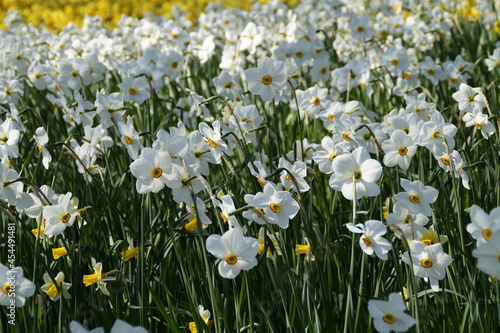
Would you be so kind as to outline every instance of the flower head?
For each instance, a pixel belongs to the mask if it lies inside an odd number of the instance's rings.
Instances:
[[[391,331],[402,332],[406,331],[416,323],[415,319],[406,313],[406,307],[404,302],[400,295],[396,293],[390,293],[388,301],[376,300],[370,300],[368,303],[368,310],[370,315],[374,320],[374,327],[379,332],[387,333]]]
[[[244,237],[242,230],[239,228],[233,228],[221,235],[212,235],[207,238],[206,245],[207,250],[213,255],[220,260],[218,268],[220,275],[225,278],[232,279],[238,276],[241,270],[249,270],[257,265],[257,261],[256,256],[258,251],[259,243],[255,238],[249,237]]]

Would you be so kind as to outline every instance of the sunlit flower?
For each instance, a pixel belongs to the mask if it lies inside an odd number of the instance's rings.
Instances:
[[[364,147],[356,148],[351,154],[345,154],[335,158],[332,165],[333,173],[329,181],[329,185],[335,190],[342,191],[343,196],[348,200],[359,199],[366,196],[370,197],[377,196],[380,192],[379,186],[375,183],[380,177],[382,173],[382,166],[378,161],[371,159],[369,154]]]
[[[222,277],[230,279],[233,279],[238,276],[241,270],[249,270],[257,265],[257,261],[256,256],[258,251],[259,243],[255,238],[249,237],[244,237],[242,230],[239,228],[233,228],[221,235],[212,235],[207,238],[206,243],[207,250],[213,255],[220,260],[218,267],[219,272]]]
[[[431,216],[432,212],[430,204],[435,202],[439,193],[436,189],[430,186],[426,186],[421,182],[417,180],[412,182],[401,177],[401,185],[406,192],[401,192],[395,195],[394,197],[400,205],[408,209],[410,213],[415,214],[423,214],[427,216]]]
[[[492,235],[500,231],[500,207],[496,207],[488,214],[480,207],[476,205],[472,205],[470,209],[471,222],[466,227],[467,230],[476,241],[476,246],[489,242]]]
[[[287,80],[287,75],[284,64],[283,62],[274,60],[270,58],[267,57],[259,59],[257,68],[251,68],[244,71],[248,84],[248,88],[250,92],[261,97],[265,101],[270,101],[285,88]]]
[[[411,327],[416,324],[416,320],[405,312],[406,310],[406,306],[400,295],[396,293],[391,293],[389,296],[388,301],[376,300],[373,299],[368,302],[368,310],[370,315],[374,320],[373,324],[376,330],[379,332],[387,333],[392,331],[401,332],[405,332]]]
[[[371,255],[375,253],[376,256],[383,260],[387,260],[388,256],[387,254],[392,248],[392,244],[384,238],[382,236],[386,234],[387,230],[386,226],[382,222],[375,220],[370,220],[361,225],[361,223],[354,225],[350,223],[345,226],[352,232],[362,234],[359,240],[359,244],[362,249],[366,254]]]
[[[446,274],[446,267],[452,263],[453,259],[443,251],[441,243],[437,243],[432,245],[427,245],[418,241],[413,241],[410,246],[410,252],[405,252],[402,256],[402,261],[409,265],[413,265],[414,274],[418,277],[423,278],[426,282],[430,282],[432,288],[435,292],[439,290],[439,280],[443,280]]]

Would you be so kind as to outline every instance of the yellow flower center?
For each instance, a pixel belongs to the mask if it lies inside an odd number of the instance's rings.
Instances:
[[[208,139],[207,141],[209,146],[212,148],[215,148],[217,146],[215,141],[211,139]]]
[[[178,67],[179,63],[177,61],[173,61],[175,62],[172,62],[171,67],[175,69]]]
[[[331,114],[330,113],[327,117],[328,121],[333,122],[335,118],[335,115]]]
[[[408,151],[407,147],[400,147],[398,151],[398,152],[401,156],[405,156],[408,152]]]
[[[232,265],[236,264],[238,260],[236,255],[232,254],[230,254],[225,257],[225,261],[230,265]]]
[[[325,75],[328,69],[325,67],[323,67],[320,71],[320,73],[324,75],[324,73]]]
[[[433,264],[432,259],[428,258],[424,258],[426,259],[422,259],[420,263],[421,263],[421,266],[425,268],[429,268],[433,266]]]
[[[5,294],[9,295],[11,292],[10,284],[6,284],[2,286],[2,292]]]
[[[444,157],[442,158],[441,159],[442,163],[447,166],[451,165],[450,164],[450,160],[448,158]]]
[[[369,237],[366,237],[362,238],[362,240],[367,247],[368,245],[368,247],[372,245],[372,242],[370,238]]]
[[[232,84],[231,82],[227,82],[223,84],[224,88],[228,89],[231,88]]]
[[[342,136],[343,139],[347,141],[350,141],[351,139],[348,133],[343,133]]]
[[[72,72],[70,74],[71,77],[77,77],[78,76],[78,72],[76,70],[72,70]]]
[[[43,153],[43,147],[41,145],[37,145],[37,148],[39,153]]]
[[[402,77],[403,79],[407,80],[411,78],[411,74],[407,72],[403,72]]]
[[[358,26],[356,30],[358,33],[361,33],[365,31],[364,27],[360,26]]]
[[[133,139],[131,137],[127,136],[125,136],[124,139],[127,144],[130,145],[133,143]]]
[[[485,240],[488,241],[493,233],[490,229],[485,229],[482,231],[482,235]]]
[[[388,313],[386,314],[382,317],[383,321],[389,324],[393,324],[395,322],[395,318],[393,314]]]
[[[302,58],[303,56],[303,52],[299,51],[297,52],[295,53],[297,54],[295,54],[297,58]]]
[[[261,178],[257,178],[257,181],[261,187],[264,187],[265,185],[265,183],[263,179]]]
[[[228,221],[227,215],[225,213],[221,212],[219,214],[223,221],[226,222]]]
[[[287,174],[285,177],[285,178],[288,182],[293,183],[293,181],[291,177]]]
[[[482,124],[481,123],[477,123],[477,122],[473,125],[475,126],[477,130],[481,130],[482,128]]]
[[[156,167],[152,169],[151,173],[152,177],[157,178],[161,177],[163,172],[164,171],[160,168]]]
[[[313,103],[311,104],[318,105],[319,105],[321,101],[320,98],[316,97],[314,97],[311,102]]]
[[[71,218],[71,214],[67,213],[63,215],[62,214],[61,220],[63,223],[67,223],[70,219]]]
[[[332,154],[329,156],[329,160],[331,161],[335,160],[333,159],[339,155],[337,154]]]
[[[439,131],[435,131],[432,136],[434,139],[440,138],[441,137],[441,133]]]
[[[420,200],[418,195],[410,195],[409,198],[410,202],[415,204],[419,203]]]
[[[128,93],[131,95],[135,95],[137,94],[137,90],[134,88],[132,87],[128,89]]]
[[[280,205],[276,203],[271,203],[269,207],[270,207],[271,211],[275,213],[279,213],[281,209]]]
[[[265,85],[270,85],[272,82],[273,81],[271,76],[267,75],[266,74],[263,78],[262,76],[262,83]]]
[[[51,297],[55,297],[58,293],[58,292],[57,288],[55,284],[52,284],[50,288],[46,291],[46,294]]]
[[[435,71],[433,69],[429,69],[428,68],[427,73],[432,76],[435,75]]]
[[[354,170],[353,174],[353,178],[356,180],[360,180],[362,178],[362,174],[360,170]]]

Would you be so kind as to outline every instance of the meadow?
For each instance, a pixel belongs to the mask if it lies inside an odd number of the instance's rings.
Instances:
[[[16,11],[5,13],[5,30],[0,30],[0,173],[4,185],[0,190],[0,332],[391,332],[500,332],[499,276],[500,272],[500,101],[498,96],[500,55],[498,1],[303,1],[290,7],[278,1],[256,2],[242,10],[211,3],[194,20],[191,12],[175,6],[169,18],[150,14],[119,15],[114,6],[112,18],[96,10],[79,25],[70,22],[63,26],[31,24]]]

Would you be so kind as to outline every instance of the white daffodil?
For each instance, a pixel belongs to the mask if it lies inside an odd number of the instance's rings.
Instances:
[[[274,183],[268,182],[264,187],[262,192],[258,192],[253,198],[253,204],[255,208],[262,209],[269,223],[276,224],[282,228],[287,228],[290,220],[299,212],[299,205],[289,192],[285,191],[280,191]]]
[[[368,303],[368,310],[370,315],[374,321],[373,323],[376,330],[382,333],[388,333],[392,331],[399,332],[405,332],[411,327],[416,324],[416,320],[405,312],[406,308],[404,301],[398,293],[391,293],[389,296],[388,301],[378,300],[371,299]]]
[[[426,186],[421,182],[417,180],[412,182],[401,177],[401,185],[406,192],[400,192],[394,196],[398,203],[409,210],[413,214],[423,214],[427,216],[431,216],[432,212],[430,204],[435,202],[439,193],[436,189],[430,186]]]
[[[380,193],[380,188],[375,182],[379,179],[382,173],[382,166],[378,161],[371,159],[369,154],[364,147],[356,148],[351,154],[346,154],[339,156],[334,159],[332,164],[333,174],[329,180],[329,184],[334,190],[341,191],[344,197],[349,200],[358,199],[367,196],[369,197],[376,196]]]
[[[244,237],[242,230],[239,228],[233,228],[221,235],[212,235],[207,238],[206,245],[207,250],[213,255],[220,260],[218,268],[220,275],[225,278],[232,279],[238,276],[241,270],[249,270],[257,265],[257,261],[256,256],[258,252],[259,243],[255,238],[249,237]]]
[[[390,139],[383,142],[382,147],[385,153],[383,161],[386,166],[391,167],[397,165],[403,170],[407,170],[410,164],[411,159],[416,152],[418,146],[413,142],[412,138],[403,131],[397,128],[391,135]]]
[[[0,264],[0,285],[1,289],[0,294],[0,306],[8,306],[13,304],[17,307],[21,307],[25,305],[26,298],[32,296],[35,291],[35,285],[30,281],[23,277],[23,267],[16,267],[10,270],[4,265]]]
[[[137,178],[136,186],[137,192],[143,194],[151,192],[156,193],[163,189],[168,180],[167,179],[167,175],[172,172],[172,167],[171,158],[169,154],[165,152],[158,152],[150,148],[144,148],[139,157],[131,163],[130,168],[133,175]]]
[[[500,276],[500,232],[496,232],[490,237],[488,242],[481,244],[474,250],[473,249],[472,255],[478,259],[478,268],[483,272],[489,275]]]
[[[38,127],[40,128],[37,128],[35,133],[37,133],[32,137],[34,138],[37,145],[37,149],[40,154],[42,154],[42,164],[47,170],[52,159],[52,158],[50,153],[45,146],[48,143],[49,139],[48,135],[46,131],[43,127]]]
[[[387,230],[386,226],[382,222],[375,220],[370,220],[361,225],[361,223],[354,225],[350,223],[345,226],[352,232],[362,234],[359,240],[359,244],[362,249],[366,254],[371,255],[375,253],[376,256],[383,260],[387,260],[388,256],[387,254],[392,248],[392,244],[384,238],[382,236],[386,234]]]
[[[260,96],[264,101],[270,101],[282,92],[285,87],[287,80],[287,73],[283,62],[271,59],[271,58],[266,57],[259,59],[257,68],[251,68],[244,71],[248,84],[248,88],[252,94]]]
[[[60,234],[68,227],[72,226],[76,219],[79,214],[77,210],[72,207],[71,197],[73,193],[69,192],[64,195],[61,195],[58,199],[57,204],[52,205],[44,207],[42,212],[43,218],[47,221],[43,232],[47,235],[52,236]]]
[[[441,243],[439,243],[428,245],[418,241],[413,241],[410,246],[410,252],[406,252],[402,255],[402,259],[406,264],[413,265],[414,274],[418,277],[423,278],[426,282],[430,282],[432,288],[435,292],[439,290],[439,280],[443,280],[446,274],[446,267],[452,263],[453,259],[443,251]]]

